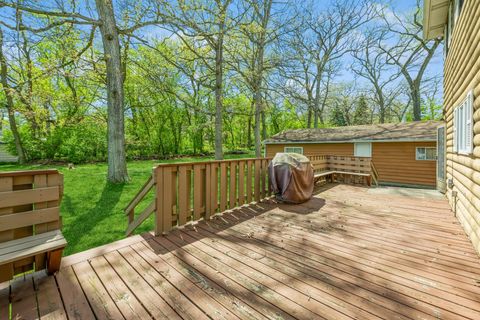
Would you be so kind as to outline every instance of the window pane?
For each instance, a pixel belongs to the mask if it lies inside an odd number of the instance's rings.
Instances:
[[[417,148],[416,155],[416,159],[419,160],[425,160],[425,148]]]
[[[359,157],[370,157],[372,156],[372,152],[371,143],[355,143],[354,150],[354,156]]]
[[[436,160],[436,149],[434,148],[429,148],[427,149],[426,150],[426,159],[429,160]]]
[[[284,152],[289,153],[296,153],[303,154],[303,148],[301,147],[285,147],[284,150]]]

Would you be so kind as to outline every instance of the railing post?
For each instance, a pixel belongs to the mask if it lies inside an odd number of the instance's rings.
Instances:
[[[155,190],[155,199],[156,203],[155,218],[155,224],[154,231],[156,236],[162,234],[163,230],[163,192],[164,187],[163,182],[163,168],[161,167],[154,168]]]
[[[131,224],[133,222],[134,218],[134,209],[132,208],[128,213],[128,224]]]
[[[261,201],[260,200],[260,180],[261,174],[260,176],[261,164],[261,160],[257,159],[255,159],[254,164],[254,200],[257,202]]]

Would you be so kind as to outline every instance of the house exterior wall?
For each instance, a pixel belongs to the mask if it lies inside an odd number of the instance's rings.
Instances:
[[[411,185],[420,186],[435,187],[436,183],[436,161],[422,160],[416,160],[416,147],[436,147],[436,142],[376,142],[372,144],[372,160],[378,171],[380,183],[389,184]],[[284,147],[289,146],[298,146],[303,147],[305,155],[335,155],[354,156],[354,143],[312,143],[308,144],[266,144],[266,157],[272,157],[278,152],[284,152]]]
[[[334,155],[349,156],[353,156],[354,152],[354,147],[353,143],[331,143],[327,144],[266,144],[266,157],[273,157],[276,153],[280,152],[284,152],[284,147],[297,146],[303,147],[303,153],[310,156],[315,155]]]
[[[444,117],[446,121],[446,160],[447,181],[452,178],[453,188],[447,190],[446,194],[452,208],[467,234],[471,240],[476,250],[480,253],[480,113],[480,48],[479,44],[480,34],[480,1],[470,0],[465,2],[461,13],[454,27],[448,53],[444,65]],[[473,118],[473,127],[474,133],[473,144],[473,155],[464,155],[454,152],[453,145],[453,111],[465,98],[469,90],[473,90],[474,101],[473,106],[474,113]]]

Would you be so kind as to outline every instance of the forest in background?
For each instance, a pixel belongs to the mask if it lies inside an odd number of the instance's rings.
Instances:
[[[441,118],[441,70],[428,71],[432,60],[441,58],[440,39],[425,41],[422,36],[422,3],[418,0],[411,10],[396,12],[389,2],[374,2],[363,0],[334,0],[320,4],[316,1],[230,0],[114,0],[77,1],[72,0],[29,1],[0,1],[0,105],[2,138],[21,161],[52,160],[73,162],[108,161],[110,182],[128,181],[125,159],[169,157],[173,155],[215,153],[216,159],[222,159],[225,151],[252,150],[260,157],[262,140],[276,133],[288,129],[406,121]]]

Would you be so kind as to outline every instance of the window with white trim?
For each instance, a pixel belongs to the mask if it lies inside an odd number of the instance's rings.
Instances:
[[[416,160],[436,160],[437,156],[435,147],[417,147],[416,150]]]
[[[371,157],[372,155],[372,144],[369,142],[356,142],[358,143],[354,143],[354,156],[357,157]]]
[[[454,139],[453,144],[454,152],[462,154],[471,154],[473,150],[473,91],[470,91],[464,101],[458,106],[454,110],[454,118],[453,120],[454,124],[453,129]]]
[[[297,146],[293,147],[284,147],[284,152],[287,153],[294,153],[303,154],[303,147],[300,147]]]

